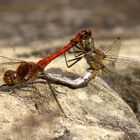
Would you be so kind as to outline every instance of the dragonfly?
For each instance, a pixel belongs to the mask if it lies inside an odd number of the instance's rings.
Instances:
[[[132,59],[122,56],[118,56],[118,55],[120,51],[121,43],[121,39],[118,37],[114,42],[107,46],[103,46],[97,47],[95,46],[94,39],[92,36],[92,34],[90,34],[90,36],[81,39],[77,42],[72,41],[74,46],[73,49],[74,58],[68,60],[66,56],[66,53],[64,53],[65,61],[68,68],[72,67],[75,64],[83,58],[85,58],[86,61],[89,66],[89,67],[83,75],[79,78],[72,81],[73,80],[67,79],[63,79],[62,77],[58,79],[48,74],[47,76],[49,80],[54,82],[55,80],[55,83],[60,84],[67,86],[71,88],[77,88],[86,86],[89,81],[93,79],[97,76],[101,76],[104,80],[108,82],[113,83],[109,78],[111,76],[117,79],[115,81],[119,80],[123,80],[125,79],[125,75],[122,74],[122,70],[126,69],[128,67],[135,68],[140,66],[140,62],[136,60]]]
[[[15,62],[16,64],[19,63],[19,65],[16,70],[6,70],[6,72],[4,74],[3,79],[6,85],[11,86],[18,84],[21,84],[25,82],[34,77],[34,78],[41,74],[46,66],[53,60],[59,56],[63,54],[74,46],[73,42],[78,42],[83,39],[86,38],[91,35],[91,31],[90,33],[89,30],[83,30],[75,36],[75,38],[71,41],[64,47],[60,49],[54,53],[49,56],[44,58],[40,60],[36,63],[32,62],[20,61],[19,62],[17,61]],[[14,60],[10,59],[9,58],[10,62],[12,60],[13,62],[3,63],[0,64],[12,64],[14,63]],[[8,59],[2,56],[0,57],[3,58]]]
[[[121,40],[119,37],[111,44],[107,46],[105,46],[95,47],[94,43],[94,39],[93,39],[92,35],[87,39],[82,39],[78,41],[80,42],[75,42],[75,44],[73,43],[74,44],[76,49],[78,49],[78,51],[75,51],[76,54],[74,54],[75,58],[68,61],[65,54],[65,59],[67,67],[71,67],[72,66],[83,58],[85,58],[86,61],[90,67],[92,69],[95,71],[101,71],[106,73],[111,74],[119,78],[120,78],[118,72],[117,74],[117,69],[127,66],[135,66],[133,67],[139,66],[139,62],[136,60],[121,56],[118,56],[118,55],[120,51],[121,44]],[[73,63],[69,65],[69,62],[71,62]]]
[[[25,87],[33,84],[34,81],[39,78],[44,74],[44,70],[47,65],[53,60],[67,51],[71,48],[72,48],[74,44],[72,43],[78,42],[83,39],[88,38],[90,35],[91,37],[91,32],[88,30],[83,30],[74,37],[67,45],[62,48],[61,48],[57,51],[46,57],[40,60],[36,63],[35,62],[21,61],[9,58],[2,56],[0,57],[1,59],[1,61],[4,60],[3,62],[0,63],[1,69],[1,73],[3,73],[3,80],[4,84],[1,85],[0,88],[3,89],[3,87],[7,87],[7,86],[12,89],[12,92],[16,86],[17,89],[17,87],[21,89],[21,87]],[[3,69],[3,66],[8,66],[6,67],[13,66],[14,64],[16,64],[18,65],[16,69],[15,70],[11,69]],[[53,96],[62,112],[64,114],[65,118],[66,116],[60,104],[55,95],[54,93]],[[35,85],[33,86],[37,93],[36,95],[40,93],[39,92]]]
[[[75,46],[74,58],[68,60],[65,53],[64,54],[66,64],[68,68],[73,66],[74,65],[84,57],[89,67],[86,70],[83,74],[78,76],[78,78],[74,79],[72,79],[68,77],[64,77],[64,74],[59,74],[56,78],[56,74],[55,76],[51,73],[46,72],[46,76],[48,80],[48,81],[52,82],[56,84],[60,84],[68,87],[74,89],[86,87],[90,82],[92,80],[99,76],[115,91],[127,102],[135,113],[139,113],[139,107],[140,79],[140,74],[139,76],[140,68],[140,62],[136,60],[122,56],[118,55],[120,51],[121,43],[121,39],[117,38],[114,42],[107,46],[103,46],[97,47],[94,44],[94,40],[92,36],[87,39],[79,40],[81,41],[73,43],[76,47]],[[75,76],[75,74],[72,75]]]

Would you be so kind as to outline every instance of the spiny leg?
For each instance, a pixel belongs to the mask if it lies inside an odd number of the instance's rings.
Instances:
[[[77,55],[75,54],[80,53],[82,52],[79,46],[79,48],[77,44],[74,45],[74,47],[72,48],[73,50],[74,57],[77,57]],[[76,48],[78,49],[78,51],[76,51]],[[75,48],[75,47],[77,47]]]
[[[68,68],[72,67],[72,66],[83,58],[83,56],[69,60],[67,60],[66,55],[64,52],[64,56],[66,64],[66,65]],[[69,64],[67,63],[71,61],[75,61],[73,63],[69,65]],[[82,54],[81,53],[81,55],[82,55]]]
[[[51,111],[49,107],[48,108],[49,105],[46,101],[46,96],[42,94],[41,95],[41,91],[37,86],[37,84],[43,84],[44,83],[45,85],[45,82],[42,82],[38,81],[40,82],[37,81],[36,83],[35,79],[32,79],[32,82],[29,84],[31,84],[35,94],[34,96],[35,98],[34,104],[35,108],[39,111],[39,115],[41,112],[41,115],[44,111],[43,112],[44,108],[46,113],[46,107],[44,106],[44,102],[48,104],[47,106],[47,110],[50,111]],[[43,111],[42,109],[43,106]]]
[[[67,117],[63,109],[56,96],[54,92],[53,88],[49,82],[47,80],[47,83],[50,89],[54,99],[55,99],[56,102],[59,108],[63,114],[64,116],[64,117],[68,118]]]
[[[68,60],[66,61],[70,62],[74,61],[84,56],[85,55],[81,54],[75,58]],[[80,56],[81,55],[83,56]]]
[[[15,90],[13,86],[12,88],[11,86],[11,91],[10,95],[12,95],[18,97],[18,99],[22,101],[25,102],[26,100],[24,97],[19,94],[17,94],[16,90]],[[20,88],[21,85],[16,87],[15,88],[18,88],[16,89],[22,91],[22,90],[21,86]],[[23,100],[21,100],[21,99],[22,99]]]
[[[72,46],[73,51],[71,52],[72,51],[68,50],[69,53],[73,53],[76,58],[78,56],[75,54],[83,52],[83,50],[81,50],[81,46],[80,48],[77,43],[79,42],[75,42],[73,39],[70,41],[73,47]],[[76,49],[77,47],[77,51]]]

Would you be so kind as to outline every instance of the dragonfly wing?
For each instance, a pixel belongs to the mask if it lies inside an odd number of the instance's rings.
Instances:
[[[14,67],[14,65],[19,65],[22,61],[23,63],[23,60],[19,60],[6,57],[2,56],[0,56],[0,73],[2,69],[6,68],[7,71],[7,67],[9,70],[11,66],[11,68]]]
[[[126,69],[129,67],[129,68],[134,70],[135,69],[140,69],[140,62],[137,60],[121,56],[107,56],[105,60],[104,61],[105,66],[109,66],[110,68],[115,70],[116,71]]]
[[[32,87],[36,90],[34,92],[38,95],[38,99],[34,102],[36,102],[36,107],[38,110],[40,114],[45,114],[47,113],[55,115],[53,114],[57,115],[61,113],[58,112],[62,111],[63,115],[64,114],[63,110],[56,96],[56,92],[58,92],[45,80],[38,79],[37,79],[35,84],[34,82],[34,87]]]
[[[104,62],[105,66],[106,66],[101,76],[108,84],[111,88],[112,88],[123,97],[128,98],[124,100],[129,100],[129,99],[133,101],[137,101],[137,97],[139,97],[140,85],[140,62],[132,59],[120,56],[118,56],[121,44],[121,40],[120,39],[116,39],[112,44],[107,47],[104,47],[104,51],[107,56]]]
[[[139,102],[140,96],[140,70],[139,68],[135,69],[130,69],[132,68],[128,67],[127,68],[123,70],[118,70],[120,71],[111,68],[107,68],[107,70],[103,71],[102,75],[101,76],[104,81],[115,91],[131,106],[131,105]]]
[[[5,62],[10,64],[10,61],[12,64],[16,63],[20,63],[24,61],[22,60],[10,58],[4,56],[0,56],[0,63],[1,61],[0,66],[2,62],[4,63]]]
[[[104,50],[103,50],[106,55],[109,55],[118,56],[119,51],[120,51],[121,44],[121,40],[118,36],[117,40],[116,38],[115,41],[109,45],[104,48]]]
[[[55,88],[51,89],[53,87],[48,86],[48,84],[46,84],[46,80],[36,79],[38,80],[30,80],[30,81],[25,83],[21,85],[12,86],[12,87],[4,85],[0,87],[0,91],[4,92],[2,93],[8,92],[12,93],[11,95],[16,97],[24,103],[30,110],[34,112],[38,112],[40,114],[56,115],[60,114],[61,109],[60,111],[58,104],[55,99],[54,96],[56,94],[54,89]],[[52,96],[52,92],[54,92],[53,94]],[[59,110],[59,114],[58,112]]]
[[[117,38],[114,42],[107,46],[103,45],[100,45],[99,48],[101,48],[107,57],[107,58],[110,57],[114,57],[114,60],[112,61],[108,61],[108,65],[115,67],[116,61],[115,59],[117,59],[120,49],[121,45],[121,39],[119,38]]]

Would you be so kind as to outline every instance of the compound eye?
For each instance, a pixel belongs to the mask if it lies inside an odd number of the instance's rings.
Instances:
[[[5,76],[14,77],[16,77],[17,73],[16,75],[15,71],[11,70],[7,70],[5,73]]]
[[[5,72],[3,79],[4,80],[6,84],[11,85],[13,85],[15,80],[16,80],[17,76],[18,75],[14,72],[16,71],[9,70]]]
[[[10,76],[9,73],[5,73],[5,76],[9,77]]]

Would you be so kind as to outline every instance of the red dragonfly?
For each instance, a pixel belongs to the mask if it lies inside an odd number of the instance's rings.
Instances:
[[[2,69],[3,64],[4,65],[8,66],[9,65],[18,64],[17,69],[15,70],[11,70],[11,69],[4,71],[4,73],[3,80],[5,84],[1,85],[1,87],[8,86],[14,89],[15,86],[20,87],[23,85],[25,85],[28,81],[37,79],[39,77],[42,75],[43,75],[44,68],[53,60],[70,49],[71,48],[72,48],[74,44],[72,43],[78,42],[82,39],[85,39],[91,36],[91,32],[88,30],[84,30],[82,31],[76,35],[74,39],[64,47],[60,49],[56,52],[47,57],[44,58],[37,62],[38,63],[23,61],[19,61],[12,59],[11,59],[1,56],[1,58],[9,62],[5,62],[5,61],[0,64]],[[63,113],[64,115],[64,112],[56,97],[55,98],[55,94],[53,94],[53,96],[55,99],[59,107]],[[36,86],[33,87],[36,88]]]
[[[79,42],[81,39],[85,39],[90,36],[91,36],[91,32],[88,30],[84,30],[82,31],[76,35],[74,39],[64,47],[49,56],[42,59],[36,63],[32,62],[21,61],[17,61],[10,59],[9,60],[13,62],[5,62],[0,64],[9,64],[19,63],[19,65],[15,71],[13,70],[7,70],[4,74],[3,79],[6,85],[12,86],[17,84],[21,84],[29,80],[29,79],[34,77],[34,78],[38,76],[50,62],[56,58],[70,49],[74,46],[75,42]],[[9,59],[2,56],[0,57],[2,58]]]
[[[53,60],[59,56],[63,54],[74,46],[75,43],[80,41],[81,40],[85,39],[91,36],[91,31],[87,30],[84,30],[75,36],[76,37],[69,42],[66,46],[60,49],[54,53],[49,56],[42,59],[36,63],[32,62],[21,61],[19,62],[16,61],[16,63],[19,63],[19,65],[16,70],[7,70],[4,74],[3,79],[6,85],[11,86],[18,84],[21,84],[27,81],[32,78],[38,77],[43,71],[46,66]],[[8,64],[10,64],[10,63],[9,61]],[[12,65],[14,62],[11,63]]]

